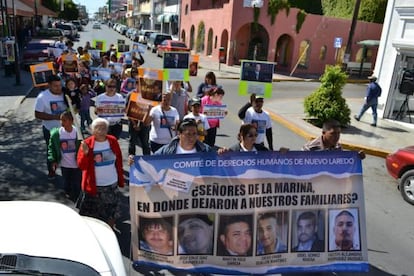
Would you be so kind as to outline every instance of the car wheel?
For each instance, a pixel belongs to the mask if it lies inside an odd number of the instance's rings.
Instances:
[[[400,191],[402,196],[404,200],[413,205],[414,205],[414,170],[409,170],[402,175],[400,182]]]

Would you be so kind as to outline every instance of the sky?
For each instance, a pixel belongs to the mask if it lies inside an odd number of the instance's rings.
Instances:
[[[90,17],[92,17],[96,11],[97,13],[100,7],[102,7],[106,5],[107,0],[74,0],[73,2],[77,4],[85,5],[86,7],[86,9]]]

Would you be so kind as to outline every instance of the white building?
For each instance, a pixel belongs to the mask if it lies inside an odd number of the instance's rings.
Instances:
[[[403,75],[406,70],[414,70],[414,0],[389,0],[383,26],[381,40],[378,52],[374,74],[378,76],[378,82],[383,90],[381,98],[379,99],[378,112],[380,117],[414,124],[414,115],[411,119],[409,111],[414,111],[414,98],[411,93],[414,93],[414,79],[406,83],[405,87],[399,87],[403,79]],[[407,99],[408,105],[405,104]]]

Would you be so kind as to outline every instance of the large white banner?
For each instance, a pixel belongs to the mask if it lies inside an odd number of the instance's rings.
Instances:
[[[182,269],[191,272],[205,272],[235,275],[244,273],[261,274],[290,272],[329,271],[368,271],[364,198],[361,161],[356,152],[338,151],[334,152],[290,152],[283,154],[276,152],[265,152],[249,153],[241,152],[218,155],[214,153],[136,157],[130,171],[130,192],[132,247],[135,268],[151,266],[161,269]]]

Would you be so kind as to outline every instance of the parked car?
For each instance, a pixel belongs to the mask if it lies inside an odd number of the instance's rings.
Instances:
[[[71,23],[76,26],[78,31],[83,31],[83,28],[80,20],[72,20]]]
[[[51,28],[42,28],[44,29],[39,29],[39,30],[36,35],[35,38],[54,39],[58,39],[64,35],[63,31],[61,29]]]
[[[53,61],[54,59],[53,57],[49,57],[48,51],[48,47],[53,47],[56,41],[52,39],[32,39],[22,51],[22,56],[21,67],[26,70],[28,70],[30,65],[41,63],[49,61]]]
[[[131,37],[132,33],[136,31],[137,29],[133,27],[129,28],[128,28],[125,33],[125,36],[131,39]]]
[[[138,29],[134,28],[135,29],[131,32],[130,37],[130,39],[135,42],[138,42],[139,33],[140,31]]]
[[[94,218],[81,216],[72,209],[60,203],[36,201],[0,201],[0,212],[7,223],[2,225],[0,232],[0,268],[1,274],[14,275],[80,275],[89,276],[116,275],[125,276],[126,272],[118,242],[113,230],[105,223]]]
[[[414,146],[407,146],[409,147],[402,148],[391,154],[386,157],[386,166],[389,174],[394,178],[398,180],[398,186],[402,196],[404,200],[409,203],[414,205]]]
[[[72,24],[66,23],[56,23],[56,25],[55,25],[57,29],[61,29],[66,37],[73,40],[74,39],[77,37],[77,31],[76,27]]]
[[[177,41],[173,40],[163,40],[157,47],[157,56],[163,57],[164,52],[178,51],[183,52],[188,52],[190,51],[190,47],[189,49],[184,42]]]
[[[170,36],[169,34],[157,33],[155,32],[150,35],[147,45],[147,49],[149,49],[154,53],[156,52],[157,48],[157,47],[162,41],[167,40],[172,40],[171,34]]]
[[[138,42],[143,44],[147,44],[148,41],[151,34],[155,32],[156,31],[150,30],[140,30],[138,34],[138,40],[137,40]]]

